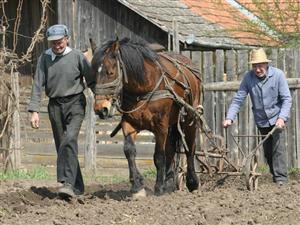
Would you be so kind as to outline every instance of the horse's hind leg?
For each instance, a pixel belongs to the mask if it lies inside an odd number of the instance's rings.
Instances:
[[[187,145],[189,149],[190,150],[186,151],[187,163],[187,168],[186,185],[189,191],[191,191],[191,192],[198,189],[199,185],[199,180],[196,174],[195,169],[194,161],[196,142],[195,144],[196,130],[195,125],[191,125],[193,126],[188,126],[185,130],[185,138]]]
[[[164,129],[160,129],[159,132],[155,133],[156,145],[155,143],[154,163],[155,165],[157,170],[156,183],[154,189],[156,195],[162,195],[165,191],[165,187],[166,167],[166,161],[165,148],[167,136],[167,128],[164,132]]]
[[[139,171],[138,171],[135,159],[136,157],[136,147],[134,142],[137,134],[136,130],[128,123],[126,122],[122,122],[122,128],[124,136],[124,152],[128,162],[129,172],[129,178],[132,185],[131,190],[132,193],[137,193],[142,190],[143,190],[144,186],[143,182],[143,178]]]
[[[167,192],[172,192],[176,190],[175,175],[175,171],[174,158],[176,149],[179,148],[179,134],[177,129],[177,125],[174,125],[169,128],[169,130],[168,135],[166,143],[166,171],[165,188]]]

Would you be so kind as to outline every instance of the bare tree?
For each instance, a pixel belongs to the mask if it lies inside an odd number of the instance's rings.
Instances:
[[[284,47],[291,47],[298,44],[300,39],[300,0],[270,0],[266,1],[256,0],[227,0],[227,2],[233,6],[246,16],[241,18],[235,17],[238,23],[237,30],[246,31],[255,35],[262,35],[271,37],[276,43],[277,41],[277,46]]]
[[[26,53],[19,57],[16,53],[18,38],[20,34],[18,33],[21,20],[21,13],[23,5],[23,0],[19,0],[16,11],[16,17],[14,21],[12,34],[13,38],[13,44],[10,50],[7,44],[7,39],[9,24],[5,9],[5,4],[8,2],[4,0],[0,2],[0,13],[1,17],[0,24],[0,78],[0,96],[3,96],[0,100],[0,162],[3,162],[4,171],[8,170],[8,166],[13,169],[18,169],[20,166],[20,151],[21,147],[20,142],[20,127],[19,104],[19,95],[18,68],[23,65],[31,61],[31,56],[35,45],[43,39],[42,31],[46,25],[47,19],[47,8],[51,0],[40,0],[42,7],[42,12],[40,20],[40,24],[38,28],[35,32],[27,49]]]

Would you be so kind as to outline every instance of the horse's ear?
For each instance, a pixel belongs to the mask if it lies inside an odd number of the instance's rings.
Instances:
[[[120,42],[119,44],[118,36],[116,40],[112,45],[112,46],[111,50],[116,53],[118,52],[116,51],[118,51],[120,47]]]
[[[93,55],[97,47],[95,43],[92,38],[89,38],[90,43],[92,51]]]

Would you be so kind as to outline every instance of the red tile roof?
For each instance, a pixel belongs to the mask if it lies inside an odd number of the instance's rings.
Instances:
[[[225,0],[180,0],[185,4],[196,14],[213,23],[219,24],[221,26],[225,29],[233,36],[241,42],[247,45],[275,45],[279,43],[272,37],[262,30],[259,26],[255,25],[254,30],[257,32],[253,32],[253,24],[250,29],[248,25],[250,21],[248,17],[243,14],[236,8],[231,5]]]
[[[300,0],[264,0],[263,3],[251,0],[237,0],[237,2],[249,10],[258,17],[264,21],[269,21],[271,28],[276,29],[277,32],[284,33],[296,33],[300,32]]]

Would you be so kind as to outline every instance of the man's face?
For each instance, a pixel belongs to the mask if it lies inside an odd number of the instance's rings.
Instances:
[[[63,53],[64,52],[66,48],[68,43],[68,39],[67,37],[63,37],[63,38],[58,40],[52,41],[51,42],[52,50],[55,54],[59,55]]]
[[[268,65],[268,63],[258,63],[256,64],[252,64],[252,68],[256,75],[256,76],[260,78],[260,77],[264,77],[267,73]]]

